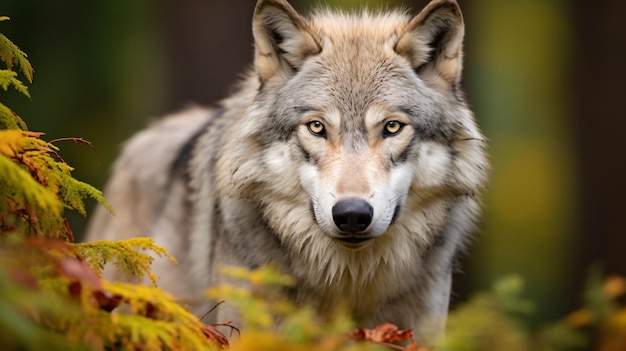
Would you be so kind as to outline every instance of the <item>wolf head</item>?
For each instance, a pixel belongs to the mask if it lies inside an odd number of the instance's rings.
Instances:
[[[274,192],[300,199],[299,194],[305,193],[309,212],[323,233],[338,245],[351,249],[363,249],[398,223],[407,227],[434,203],[442,210],[434,215],[444,221],[445,213],[459,196],[472,196],[484,186],[487,165],[483,151],[483,139],[463,98],[460,88],[464,26],[460,9],[454,0],[434,0],[414,18],[400,12],[347,14],[320,10],[309,18],[301,17],[285,0],[258,0],[254,16],[255,68],[259,84],[242,137],[255,140],[270,183],[274,180]],[[260,191],[273,192],[265,186]]]

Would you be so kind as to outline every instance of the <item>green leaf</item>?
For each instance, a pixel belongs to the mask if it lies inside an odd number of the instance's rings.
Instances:
[[[4,104],[0,103],[0,130],[7,129],[20,129],[24,131],[27,130],[27,126],[25,122],[16,114]]]
[[[27,87],[17,78],[17,73],[13,71],[9,70],[0,70],[0,87],[2,87],[4,91],[7,91],[9,86],[12,85],[17,91],[30,98],[30,94]]]
[[[47,211],[51,211],[60,215],[62,205],[57,197],[42,185],[32,178],[30,174],[26,170],[4,155],[0,154],[0,175],[3,175],[0,179],[0,195],[6,198],[12,199],[19,206],[24,206],[28,203],[36,204],[41,209]],[[1,206],[6,206],[6,201],[0,202],[1,216],[6,214],[5,209]]]
[[[10,71],[15,71],[14,66],[17,65],[28,81],[32,83],[34,71],[25,53],[4,35],[0,33],[0,59],[7,67]],[[2,21],[8,20],[7,16],[2,17]]]
[[[105,266],[109,263],[112,263],[124,273],[139,279],[146,275],[155,286],[157,277],[150,270],[150,266],[154,259],[153,257],[143,252],[147,250],[153,252],[159,257],[167,257],[175,263],[177,263],[175,259],[169,254],[165,248],[155,244],[154,240],[150,238],[132,238],[132,239],[116,241],[99,241],[76,244],[73,245],[95,272],[101,276]]]

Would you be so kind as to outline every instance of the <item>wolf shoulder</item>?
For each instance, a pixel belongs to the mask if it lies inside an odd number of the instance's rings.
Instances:
[[[105,193],[115,212],[114,216],[99,205],[87,230],[87,241],[104,239],[109,240],[117,240],[140,236],[150,236],[151,224],[157,220],[161,213],[168,193],[186,172],[186,159],[191,157],[191,144],[193,139],[198,137],[219,112],[215,109],[194,106],[152,122],[149,127],[137,133],[124,143],[121,153],[111,168],[111,176],[105,188]]]

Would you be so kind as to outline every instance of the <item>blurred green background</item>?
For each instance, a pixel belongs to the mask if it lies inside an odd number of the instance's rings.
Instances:
[[[459,0],[466,20],[466,51],[465,90],[489,142],[493,165],[493,177],[480,227],[456,283],[454,302],[462,301],[473,292],[488,288],[494,279],[515,272],[526,279],[528,295],[538,303],[535,322],[555,319],[576,306],[588,267],[597,262],[609,273],[626,274],[626,187],[625,183],[626,117],[623,106],[626,77],[626,29],[624,25],[625,1],[509,0]],[[252,53],[250,22],[255,0],[218,1],[214,0],[91,0],[4,0],[0,6],[0,15],[10,16],[12,21],[0,23],[0,30],[28,54],[36,71],[31,90],[32,102],[16,93],[2,93],[1,100],[24,118],[31,130],[47,132],[46,138],[83,137],[94,144],[98,156],[85,147],[69,143],[61,145],[63,158],[76,168],[75,176],[101,188],[122,142],[152,119],[191,104],[208,105],[227,95],[241,73],[250,65]],[[328,0],[329,5],[346,8],[402,5],[416,12],[428,1],[380,1]],[[78,238],[86,220],[74,215],[70,219]],[[312,7],[313,0],[292,0],[293,5],[302,12]]]

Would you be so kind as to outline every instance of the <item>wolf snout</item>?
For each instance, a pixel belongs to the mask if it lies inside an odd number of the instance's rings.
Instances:
[[[335,204],[332,209],[332,214],[335,225],[343,232],[354,233],[363,232],[371,224],[373,217],[373,208],[367,201],[356,198],[349,198],[340,201]]]

